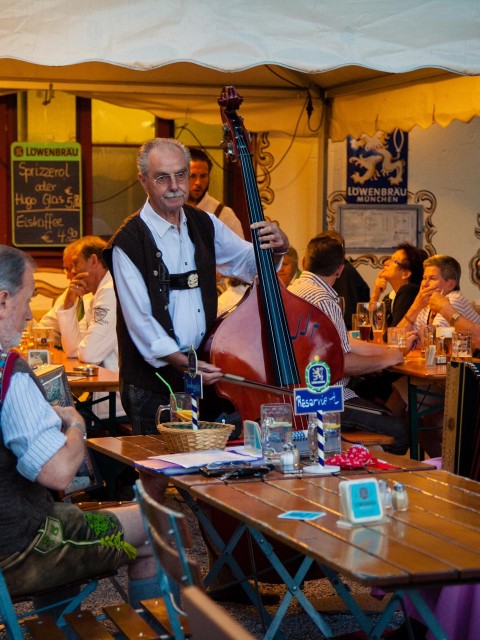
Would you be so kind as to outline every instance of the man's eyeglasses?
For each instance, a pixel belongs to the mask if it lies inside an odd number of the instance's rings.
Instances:
[[[161,174],[154,178],[154,182],[159,185],[171,184],[174,180],[178,183],[182,183],[186,181],[188,177],[189,173],[188,168],[186,167],[178,172],[172,173],[165,173]]]

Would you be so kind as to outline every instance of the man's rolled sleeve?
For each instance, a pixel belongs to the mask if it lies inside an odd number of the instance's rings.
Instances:
[[[155,353],[162,354],[165,356],[178,352],[179,350],[178,344],[173,340],[167,336],[161,337],[155,340],[151,343],[152,352]],[[147,363],[156,368],[164,366],[168,364],[167,361],[158,356],[159,357],[145,358]]]

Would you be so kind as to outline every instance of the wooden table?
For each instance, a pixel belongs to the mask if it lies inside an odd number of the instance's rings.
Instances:
[[[331,632],[327,623],[303,594],[301,584],[310,567],[316,562],[343,600],[369,638],[378,638],[391,619],[401,597],[409,595],[426,619],[436,638],[446,638],[419,591],[419,587],[477,581],[480,577],[480,484],[445,472],[432,469],[428,464],[382,452],[382,458],[399,465],[399,470],[378,472],[391,484],[399,480],[407,487],[410,500],[409,511],[390,514],[386,524],[345,529],[338,526],[340,514],[338,485],[341,479],[357,477],[359,472],[342,472],[337,476],[317,477],[313,476],[291,477],[273,471],[263,480],[245,480],[225,482],[198,474],[168,477],[192,508],[219,553],[219,559],[206,579],[207,585],[226,562],[256,605],[257,601],[248,581],[244,587],[245,575],[232,552],[244,532],[248,531],[287,587],[287,592],[273,619],[260,607],[269,627],[265,638],[275,638],[291,600],[294,596],[325,636],[330,637]],[[89,439],[86,444],[93,449],[131,465],[152,455],[159,455],[163,448],[158,435]],[[380,586],[396,595],[374,627],[353,598],[339,574],[366,586]],[[229,541],[224,542],[201,507],[202,502],[235,518],[240,523]],[[302,555],[301,567],[292,576],[277,555],[268,539],[281,542]],[[326,515],[311,523],[279,519],[278,514],[291,509],[323,511]],[[152,472],[151,479],[155,476],[165,484],[165,477]]]
[[[426,366],[425,359],[420,357],[420,352],[416,351],[409,355],[407,355],[403,363],[389,367],[390,371],[401,374],[406,376],[407,380],[408,394],[408,411],[410,435],[410,456],[415,459],[420,459],[419,442],[419,421],[420,417],[435,412],[444,407],[444,394],[436,393],[428,390],[428,385],[434,383],[445,383],[447,372],[447,365],[436,365],[429,367]],[[435,398],[438,401],[424,409],[419,409],[418,404],[418,399],[419,395]]]

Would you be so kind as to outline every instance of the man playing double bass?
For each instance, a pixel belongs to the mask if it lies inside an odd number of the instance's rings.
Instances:
[[[105,251],[105,259],[113,276],[118,303],[118,333],[121,397],[123,406],[132,423],[134,434],[156,433],[155,416],[158,406],[169,402],[169,390],[156,375],[157,371],[175,392],[183,389],[183,374],[188,365],[187,353],[191,345],[198,347],[214,322],[217,310],[216,271],[250,282],[257,273],[253,245],[240,238],[213,215],[188,205],[190,155],[188,149],[176,139],[156,138],[147,142],[140,148],[137,158],[138,178],[147,195],[147,200],[143,208],[126,219],[111,239]],[[262,221],[250,225],[257,231],[262,249],[273,249],[274,263],[278,264],[289,247],[288,239],[274,222]],[[205,385],[212,385],[222,377],[222,371],[210,363],[199,360],[198,369]]]

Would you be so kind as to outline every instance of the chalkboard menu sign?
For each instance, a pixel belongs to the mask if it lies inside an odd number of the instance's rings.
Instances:
[[[11,145],[13,244],[17,246],[40,247],[50,247],[64,246],[82,236],[81,185],[81,149],[79,143],[53,143],[49,144],[28,142],[16,142]]]

